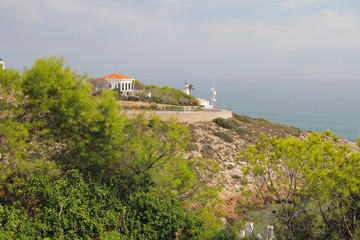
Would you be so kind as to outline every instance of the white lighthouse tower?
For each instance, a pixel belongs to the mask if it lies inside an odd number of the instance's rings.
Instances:
[[[0,57],[0,69],[3,69],[4,71],[5,67],[5,63]]]
[[[190,90],[189,85],[186,81],[184,84],[184,88],[183,92],[184,92],[188,95],[190,95]]]

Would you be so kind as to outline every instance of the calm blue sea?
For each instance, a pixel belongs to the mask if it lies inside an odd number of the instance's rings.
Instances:
[[[236,113],[254,118],[263,118],[274,122],[296,127],[306,130],[313,130],[322,132],[328,129],[337,135],[353,142],[360,136],[360,80],[238,80],[234,79],[230,80],[224,80],[214,79],[208,80],[192,79],[186,79],[186,81],[194,85],[195,89],[191,94],[195,96],[210,100],[211,96],[210,89],[214,83],[217,93],[217,107],[229,109]],[[182,89],[184,80],[175,79],[159,80],[148,80],[144,81],[138,79],[146,84],[152,83],[161,86],[168,86]]]

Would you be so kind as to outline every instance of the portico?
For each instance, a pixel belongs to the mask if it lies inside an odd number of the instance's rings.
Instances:
[[[101,78],[108,80],[107,81],[110,83],[110,89],[114,89],[116,88],[118,89],[126,95],[132,95],[132,94],[134,90],[134,84],[133,82],[135,79],[124,75],[119,73],[116,70],[114,73]]]

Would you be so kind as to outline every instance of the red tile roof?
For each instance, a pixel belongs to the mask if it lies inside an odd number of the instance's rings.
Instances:
[[[104,77],[101,78],[108,79],[130,79],[128,80],[133,79],[135,78],[132,78],[119,73],[115,72],[116,73],[113,73]]]

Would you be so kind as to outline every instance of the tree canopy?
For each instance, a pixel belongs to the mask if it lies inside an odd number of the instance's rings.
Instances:
[[[255,145],[250,145],[248,149],[243,151],[240,158],[244,161],[242,165],[242,170],[249,180],[249,184],[254,187],[263,200],[265,205],[271,209],[277,220],[278,234],[285,239],[359,239],[360,235],[359,227],[360,221],[360,154],[354,152],[346,145],[338,143],[338,138],[329,131],[322,134],[310,133],[307,139],[302,140],[292,137],[283,139],[275,137],[268,139],[264,134],[261,141]]]
[[[165,86],[160,88],[160,87],[153,85],[151,85],[147,86],[137,82],[137,86],[144,88],[144,92],[141,92],[137,94],[144,101],[150,91],[151,93],[151,98],[147,100],[149,100],[158,103],[164,104],[179,105],[187,105],[198,106],[198,102],[196,98],[193,96],[189,95],[178,89],[167,87]]]
[[[183,207],[182,196],[188,193],[196,177],[191,161],[185,161],[181,156],[188,139],[187,129],[173,120],[168,123],[162,122],[155,116],[151,119],[145,119],[142,114],[132,120],[124,118],[111,90],[103,90],[101,96],[93,96],[86,75],[81,75],[66,67],[63,58],[50,57],[37,60],[31,68],[25,69],[22,74],[13,70],[0,70],[0,150],[1,156],[0,235],[2,239],[21,238],[103,238],[145,239],[186,239],[199,237],[200,220]]]

